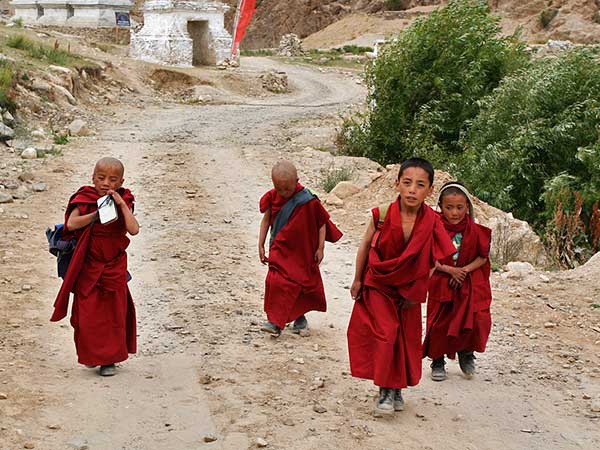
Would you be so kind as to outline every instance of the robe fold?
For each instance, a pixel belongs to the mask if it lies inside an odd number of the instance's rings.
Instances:
[[[423,355],[435,359],[447,355],[453,359],[457,351],[471,351],[484,352],[491,328],[490,306],[491,302],[490,273],[490,264],[488,259],[484,265],[468,274],[459,289],[454,289],[449,286],[450,275],[439,271],[435,272],[430,281],[429,295],[427,309],[427,331],[424,343]],[[442,223],[452,238],[458,233],[462,233],[462,240],[456,262],[450,257],[440,261],[442,264],[463,267],[478,257],[489,258],[491,231],[489,228],[476,224],[471,216],[467,215],[460,224],[451,224],[442,217]]]
[[[455,249],[438,216],[429,206],[423,204],[419,211],[409,240],[405,243],[400,207],[400,197],[389,206],[383,225],[379,221],[379,208],[372,209],[376,229],[372,242],[364,275],[361,296],[354,304],[347,333],[351,372],[353,376],[373,380],[377,386],[388,388],[403,388],[416,385],[420,381],[422,349],[421,338],[422,329],[420,304],[426,300],[430,270],[436,261],[453,254]]]
[[[77,207],[82,216],[97,210],[97,200],[101,197],[92,186],[83,186],[70,198],[65,215],[65,224],[63,239],[75,238],[77,242],[70,264],[54,304],[54,310],[50,321],[60,321],[67,315],[70,293],[74,294],[70,323],[74,329],[74,337],[79,363],[87,365],[108,365],[126,360],[129,353],[136,353],[136,320],[134,303],[127,285],[127,258],[126,249],[129,245],[124,218],[120,214],[118,220],[104,225],[97,221],[92,225],[71,232],[67,227],[67,221],[72,211]],[[133,208],[134,197],[128,189],[122,188],[118,190],[128,207]]]
[[[326,299],[322,280],[318,264],[314,260],[314,255],[318,248],[319,240],[319,230],[324,224],[326,228],[326,241],[337,242],[343,235],[331,221],[329,215],[317,197],[295,208],[288,221],[276,235],[270,247],[268,257],[268,271],[265,284],[264,308],[268,321],[282,328],[288,323],[310,311],[326,311]],[[270,225],[272,225],[278,213],[288,200],[282,197],[272,188],[260,200],[260,209],[261,213],[271,210]],[[298,182],[294,195],[304,189]]]

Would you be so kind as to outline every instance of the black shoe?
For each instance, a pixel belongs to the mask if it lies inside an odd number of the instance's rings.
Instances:
[[[292,331],[292,332],[298,334],[304,331],[308,330],[308,323],[306,317],[303,315],[299,317],[293,322]]]
[[[388,388],[379,388],[379,397],[376,404],[374,411],[374,416],[379,417],[386,416],[394,413],[394,389]]]
[[[459,365],[461,370],[466,378],[470,378],[474,375],[475,371],[475,355],[471,352],[458,352]]]
[[[109,365],[103,365],[100,367],[99,374],[102,376],[114,376],[116,373],[116,369],[115,364],[111,364]]]
[[[404,401],[401,393],[401,389],[394,389],[393,404],[395,412],[396,411],[403,411],[404,409]]]
[[[275,336],[276,337],[280,335],[281,333],[281,329],[276,325],[270,322],[265,322],[261,327],[261,331],[263,331],[271,334]]]
[[[434,359],[430,366],[432,370],[431,373],[431,380],[439,382],[444,381],[447,377],[447,373],[445,367],[445,363],[444,356],[440,358]]]

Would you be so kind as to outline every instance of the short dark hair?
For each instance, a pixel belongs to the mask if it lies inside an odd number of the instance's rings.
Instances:
[[[398,175],[399,180],[405,170],[412,167],[420,168],[427,172],[430,183],[430,185],[433,185],[434,177],[434,169],[431,163],[425,159],[417,157],[413,157],[406,160],[401,164]]]

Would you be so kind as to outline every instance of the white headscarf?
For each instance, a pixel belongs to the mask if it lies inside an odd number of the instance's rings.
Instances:
[[[449,182],[443,186],[440,190],[438,194],[437,205],[441,211],[441,203],[442,195],[445,190],[449,188],[455,188],[459,190],[464,193],[468,201],[469,210],[469,214],[474,218],[473,202],[471,195],[465,186],[455,182]]]

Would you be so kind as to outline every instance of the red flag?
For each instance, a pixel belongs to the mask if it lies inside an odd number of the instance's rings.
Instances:
[[[257,0],[241,0],[239,5],[238,18],[234,33],[234,38],[232,50],[232,55],[236,55],[238,50],[239,45],[243,38],[246,30],[256,9],[255,5]]]

